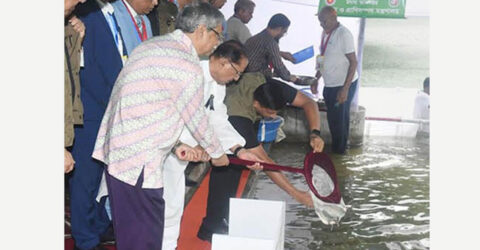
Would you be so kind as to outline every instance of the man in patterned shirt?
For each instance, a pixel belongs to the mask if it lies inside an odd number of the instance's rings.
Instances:
[[[178,16],[175,31],[166,35],[147,40],[138,46],[129,57],[116,82],[98,134],[93,157],[105,163],[107,167],[106,179],[111,202],[114,227],[118,249],[162,249],[162,243],[164,216],[163,184],[162,179],[163,165],[166,157],[178,141],[181,131],[185,126],[193,136],[211,157],[213,166],[227,166],[229,161],[215,135],[203,108],[203,75],[198,55],[208,55],[219,42],[224,17],[217,9],[206,3],[201,3],[196,5],[186,6]]]

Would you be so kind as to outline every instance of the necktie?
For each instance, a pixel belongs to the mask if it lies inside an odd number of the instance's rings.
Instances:
[[[137,15],[136,17],[135,15],[136,26],[137,24],[138,30],[139,30],[141,34],[143,34],[142,31],[143,33],[142,24],[142,20],[141,16]]]
[[[119,49],[119,33],[117,27],[116,21],[113,13],[107,13],[109,14],[108,16],[109,18],[107,19],[111,30],[116,44]]]

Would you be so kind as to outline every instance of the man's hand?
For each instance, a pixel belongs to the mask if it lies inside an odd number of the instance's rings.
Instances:
[[[286,60],[291,61],[289,62],[295,63],[296,60],[295,59],[291,53],[289,52],[280,52],[281,57]]]
[[[290,82],[296,82],[298,78],[294,75],[290,75]]]
[[[225,155],[227,154],[224,154],[218,158],[212,158],[211,161],[212,165],[218,167],[226,166],[229,165],[229,161],[227,156]]]
[[[70,152],[64,148],[64,169],[65,173],[68,173],[72,171],[74,167],[75,162]]]
[[[199,161],[206,162],[210,160],[211,158],[205,150],[199,145],[198,145],[194,147],[195,155],[196,156],[195,161]]]
[[[69,19],[69,23],[73,26],[73,28],[76,32],[80,34],[80,38],[83,39],[85,35],[85,31],[86,29],[84,23],[79,19],[75,16],[73,16]]]
[[[237,154],[238,158],[245,160],[247,160],[257,162],[253,165],[247,166],[250,170],[263,170],[263,166],[258,162],[262,161],[253,153],[248,150],[243,148]]]
[[[257,162],[253,165],[246,166],[248,169],[253,170],[263,170],[263,165],[262,167],[261,163]]]
[[[337,97],[336,99],[339,104],[340,104],[344,103],[347,99],[348,95],[348,88],[343,87],[339,92],[338,91]]]
[[[319,71],[317,71],[315,76],[316,80],[316,83],[310,86],[311,90],[311,91],[313,94],[317,94],[318,92],[318,85],[319,81],[322,76],[321,72]]]
[[[292,195],[294,199],[300,203],[305,205],[309,208],[313,208],[313,201],[308,191],[298,191],[294,194]]]
[[[294,83],[298,85],[302,85],[303,83],[302,79],[298,77],[297,78],[294,82]]]
[[[186,161],[195,161],[196,152],[195,151],[193,148],[185,144],[180,144],[175,150],[175,154],[179,160]]]
[[[310,145],[312,148],[314,153],[318,152],[322,152],[324,147],[324,142],[322,138],[318,136],[312,134],[311,136],[310,134]]]

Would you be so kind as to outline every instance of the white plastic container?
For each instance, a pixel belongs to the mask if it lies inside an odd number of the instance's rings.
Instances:
[[[259,250],[284,250],[285,224],[285,202],[281,201],[273,201],[246,199],[230,198],[229,225],[229,235],[220,235],[214,234],[212,240],[212,250],[238,249]]]

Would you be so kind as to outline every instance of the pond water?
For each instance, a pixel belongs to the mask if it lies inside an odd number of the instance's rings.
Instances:
[[[335,165],[339,184],[343,198],[348,210],[338,227],[331,228],[322,224],[313,209],[309,209],[295,201],[279,188],[263,173],[259,172],[254,184],[249,194],[250,198],[273,200],[283,200],[287,203],[286,216],[285,249],[425,249],[429,249],[429,224],[430,220],[429,203],[429,138],[412,138],[408,139],[377,137],[365,137],[363,146],[349,150],[346,156],[330,155]],[[271,146],[270,155],[279,164],[289,166],[302,166],[305,153],[309,150],[307,144],[281,143]],[[293,185],[304,190],[308,189],[302,174],[285,173]]]

